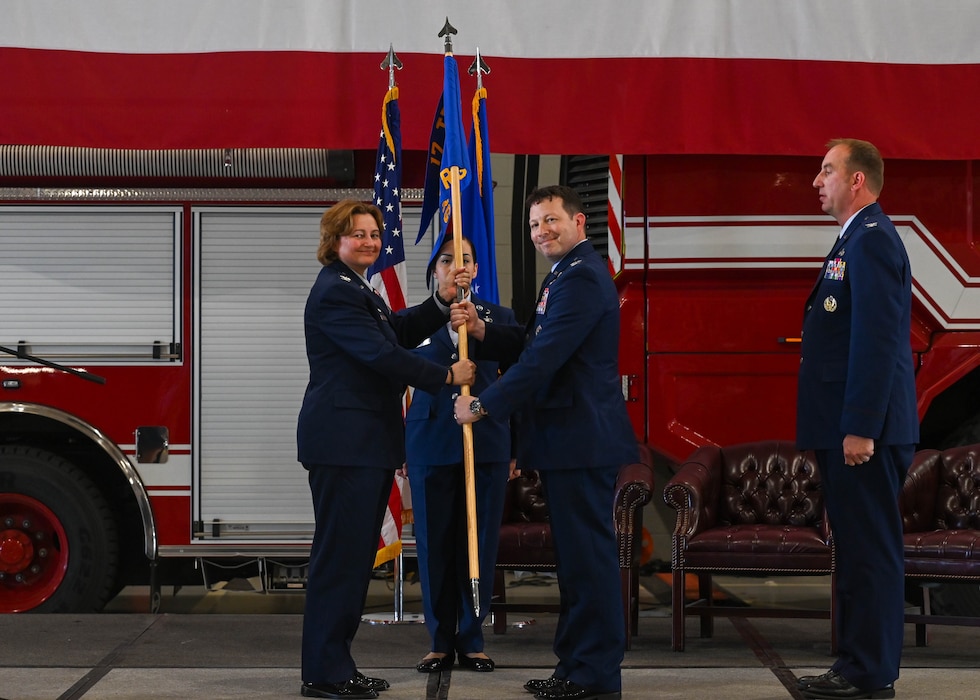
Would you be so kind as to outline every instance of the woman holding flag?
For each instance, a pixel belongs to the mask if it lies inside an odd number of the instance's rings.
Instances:
[[[477,615],[472,602],[468,565],[467,518],[464,486],[463,447],[460,430],[451,414],[456,392],[453,387],[444,386],[438,391],[416,390],[406,418],[406,467],[410,481],[425,622],[431,638],[430,652],[416,665],[419,673],[441,672],[453,665],[456,654],[462,667],[481,672],[494,671],[494,663],[484,652],[482,624],[490,608],[493,577],[481,577],[479,589],[481,615]],[[478,458],[474,466],[480,571],[492,572],[496,561],[504,494],[510,471],[511,445],[509,420],[491,419],[473,426]],[[459,358],[457,332],[447,324],[421,343],[414,352],[441,365]],[[450,284],[455,292],[453,239],[449,235],[430,263],[429,273],[440,293]],[[470,301],[485,323],[516,324],[514,312],[471,294],[467,286],[464,299]],[[478,343],[470,346],[470,356],[478,361],[473,391],[481,391],[497,380],[500,368],[498,361],[480,359]],[[462,241],[464,267],[475,280],[479,268],[473,244],[465,237]]]
[[[395,315],[364,277],[381,252],[382,213],[376,206],[347,199],[328,209],[321,219],[318,259],[323,265],[309,295],[305,311],[305,333],[310,375],[298,421],[298,458],[309,473],[316,525],[310,558],[302,640],[302,696],[326,698],[377,698],[377,691],[388,688],[387,680],[361,675],[349,651],[360,622],[395,470],[402,466],[405,456],[401,397],[408,384],[436,393],[442,385],[471,385],[476,366],[468,360],[439,364],[412,353],[411,349],[446,323],[450,305],[455,299],[455,285],[469,286],[471,274],[465,269],[454,270],[435,295],[422,304]]]

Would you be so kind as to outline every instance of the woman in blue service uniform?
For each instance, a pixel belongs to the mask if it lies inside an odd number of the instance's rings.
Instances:
[[[424,303],[400,313],[392,313],[364,276],[381,252],[382,212],[372,205],[346,199],[330,208],[322,215],[317,257],[323,266],[311,290],[305,310],[305,333],[310,375],[298,421],[298,459],[308,471],[316,524],[310,559],[302,642],[302,695],[308,697],[360,699],[377,697],[377,691],[390,687],[384,679],[367,677],[359,672],[349,650],[363,610],[394,473],[405,462],[402,397],[407,384],[436,393],[443,384],[471,384],[476,371],[472,361],[438,364],[409,351],[446,323],[453,296],[443,289]],[[459,285],[469,285],[469,273],[460,269],[453,279]]]
[[[448,385],[437,391],[416,390],[407,415],[406,428],[407,470],[411,488],[425,622],[431,638],[430,650],[416,667],[422,673],[438,672],[451,667],[457,654],[462,667],[486,673],[494,670],[494,663],[484,652],[482,624],[489,611],[505,490],[510,470],[511,447],[509,422],[506,418],[481,421],[474,425],[475,484],[480,576],[480,617],[475,616],[470,585],[462,433],[453,416],[453,401],[459,392]],[[442,365],[458,359],[458,335],[447,323],[414,350],[419,355]],[[454,258],[451,238],[442,245],[430,268],[438,288],[453,284]],[[469,357],[477,361],[477,375],[472,390],[479,392],[497,380],[500,366],[496,360],[479,360],[479,341],[469,342]],[[486,323],[516,324],[513,311],[466,293],[467,298]],[[463,238],[463,266],[475,280],[479,266],[470,241]]]

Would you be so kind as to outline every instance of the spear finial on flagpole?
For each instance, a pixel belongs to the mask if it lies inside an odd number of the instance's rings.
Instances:
[[[394,73],[395,69],[401,70],[404,66],[393,49],[393,44],[390,44],[389,51],[379,66],[383,70],[387,70],[389,75],[389,89],[395,88],[395,80]]]
[[[477,89],[482,89],[482,78],[483,74],[488,74],[492,71],[489,66],[482,57],[478,46],[477,48],[475,57],[473,62],[468,69],[468,74],[472,75],[476,73],[477,79]]]
[[[442,29],[437,36],[441,37],[445,36],[445,52],[448,56],[453,54],[452,35],[457,34],[457,30],[450,23],[447,15],[445,23]]]

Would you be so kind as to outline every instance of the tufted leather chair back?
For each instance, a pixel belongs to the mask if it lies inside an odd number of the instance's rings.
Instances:
[[[543,493],[542,482],[536,470],[523,470],[522,474],[509,482],[505,494],[505,499],[502,517],[502,523],[549,523],[549,514]]]
[[[684,650],[686,610],[696,610],[701,618],[701,637],[710,637],[713,632],[713,616],[726,614],[712,605],[711,575],[738,572],[769,575],[834,575],[835,552],[825,511],[819,471],[814,453],[799,451],[791,441],[768,440],[725,446],[706,445],[695,450],[679,468],[664,489],[664,501],[678,512],[672,537],[672,645],[675,650]],[[814,615],[814,610],[755,607],[752,615],[782,617]],[[686,599],[688,573],[698,575],[698,598],[689,604]],[[817,613],[832,620],[832,641],[835,637],[833,624],[836,595],[831,592],[831,611]]]
[[[900,504],[903,520],[903,528],[906,533],[936,530],[980,530],[980,444],[950,448],[942,452],[934,450],[922,450],[916,453],[900,494]]]
[[[745,525],[756,524],[805,526],[821,528],[824,514],[823,497],[816,460],[812,454],[798,451],[790,443],[751,443],[722,448],[721,488],[718,523],[725,525]]]

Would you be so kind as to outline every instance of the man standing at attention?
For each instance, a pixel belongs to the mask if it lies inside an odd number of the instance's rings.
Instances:
[[[877,202],[883,183],[883,160],[875,145],[854,139],[833,139],[814,183],[823,208],[842,228],[805,306],[803,326],[797,414],[797,447],[816,451],[829,519],[836,545],[837,577],[837,626],[839,657],[826,674],[799,678],[798,686],[805,698],[894,698],[894,682],[898,677],[904,630],[904,568],[902,526],[897,500],[919,436],[910,333],[912,275],[906,251],[896,229]]]
[[[524,686],[540,700],[613,700],[621,697],[620,666],[624,655],[625,635],[612,507],[615,484],[620,466],[638,460],[636,441],[625,408],[618,367],[619,299],[603,259],[586,239],[584,209],[577,193],[566,186],[538,188],[528,197],[530,236],[537,250],[553,265],[543,284],[533,317],[526,327],[482,322],[470,303],[453,306],[453,328],[466,319],[467,327],[485,355],[505,361],[519,360],[478,396],[456,398],[454,412],[460,425],[489,416],[501,419],[520,412],[517,442],[518,467],[539,470],[547,500],[557,563],[561,608],[553,646],[559,662],[550,678],[530,680]]]

